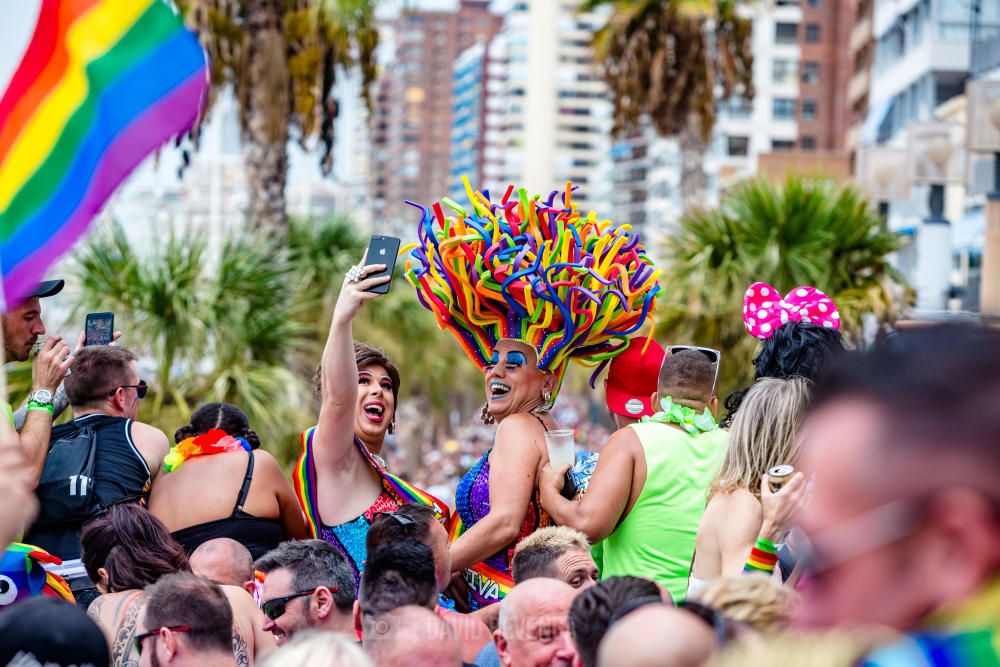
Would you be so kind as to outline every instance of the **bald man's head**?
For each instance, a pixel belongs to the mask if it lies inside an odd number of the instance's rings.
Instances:
[[[253,579],[253,559],[247,548],[240,543],[229,538],[218,538],[202,543],[190,556],[190,563],[192,571],[198,575],[220,584],[227,585],[242,586]]]
[[[460,667],[462,663],[460,644],[448,624],[434,613],[425,608],[414,606],[404,606],[378,618],[373,625],[373,631],[366,632],[363,641],[365,649],[378,667]]]
[[[715,638],[707,624],[693,614],[667,605],[649,605],[630,613],[612,626],[601,643],[598,654],[598,667],[614,667],[618,665],[628,665],[632,667],[659,667],[666,665],[673,667],[699,667],[707,662],[715,650]]]
[[[517,585],[502,601],[499,618],[499,626],[494,636],[501,664],[505,667],[534,667],[539,664],[551,667],[569,667],[577,661],[576,649],[569,631],[568,617],[570,607],[578,591],[560,580],[547,578],[534,578]]]

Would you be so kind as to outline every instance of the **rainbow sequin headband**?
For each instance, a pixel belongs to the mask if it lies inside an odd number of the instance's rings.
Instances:
[[[420,303],[434,314],[440,327],[450,331],[481,370],[485,369],[498,340],[515,339],[536,349],[538,369],[561,377],[570,358],[592,366],[624,352],[632,336],[654,312],[661,271],[654,268],[636,234],[629,226],[614,227],[609,220],[599,221],[593,211],[583,218],[572,200],[573,185],[568,182],[559,204],[555,190],[545,199],[528,197],[526,190],[509,186],[499,202],[491,202],[488,191],[476,192],[463,177],[471,207],[469,211],[447,197],[427,208],[407,201],[422,211],[417,243],[401,250],[411,252],[404,274],[417,293]],[[455,214],[446,218],[443,206]]]
[[[248,441],[243,438],[231,436],[221,429],[212,429],[203,434],[187,438],[173,446],[164,458],[164,468],[166,472],[171,472],[177,469],[188,459],[193,457],[238,451],[251,451],[251,446]]]

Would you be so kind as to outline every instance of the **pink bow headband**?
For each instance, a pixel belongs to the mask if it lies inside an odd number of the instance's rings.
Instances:
[[[784,297],[772,286],[764,282],[756,282],[748,288],[744,300],[744,321],[747,331],[758,339],[764,340],[770,337],[778,328],[789,322],[799,321],[834,329],[840,329],[840,315],[835,304],[827,295],[814,287],[802,286],[793,289]]]

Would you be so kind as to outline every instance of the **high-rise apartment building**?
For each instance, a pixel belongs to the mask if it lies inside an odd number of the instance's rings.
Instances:
[[[873,25],[875,0],[858,0],[854,14],[854,23],[849,38],[848,51],[852,63],[851,76],[848,83],[846,103],[849,110],[847,137],[845,148],[853,153],[861,143],[861,133],[869,111],[869,91],[875,55],[875,45]]]
[[[854,23],[854,0],[801,0],[802,21],[798,35],[799,55],[797,73],[799,88],[799,99],[797,112],[798,132],[797,148],[801,151],[844,151],[851,114],[846,97],[853,68],[850,51],[851,34]]]
[[[453,63],[461,52],[478,42],[489,40],[499,26],[500,18],[489,11],[487,0],[460,0],[457,11],[405,11],[389,26],[395,40],[395,51],[379,82],[374,115],[372,144],[373,213],[377,226],[412,237],[414,213],[403,201],[411,200],[427,204],[449,193],[452,116],[453,112]]]
[[[593,208],[600,214],[607,205],[611,107],[606,86],[594,64],[590,44],[594,31],[603,24],[603,15],[580,11],[581,0],[494,0],[490,8],[504,19],[500,31],[484,51],[486,97],[482,124],[483,186],[495,191],[509,184],[526,187],[530,193],[544,193],[564,187],[567,180],[579,186],[573,197],[583,211]]]
[[[453,64],[453,101],[450,156],[450,184],[449,195],[456,200],[461,199],[464,193],[463,176],[468,178],[473,187],[478,188],[484,180],[485,122],[487,110],[488,64],[487,43],[479,42],[460,54]]]

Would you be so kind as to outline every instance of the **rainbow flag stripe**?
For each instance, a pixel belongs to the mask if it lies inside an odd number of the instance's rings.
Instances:
[[[208,82],[205,54],[197,40],[171,8],[161,0],[43,0],[35,31],[21,62],[0,101],[0,264],[6,303],[11,306],[36,286],[47,268],[81,236],[114,190],[146,156],[171,138],[189,129],[197,118]]]
[[[307,519],[308,526],[313,537],[319,538],[321,521],[317,501],[317,478],[313,453],[315,426],[301,433],[302,453],[293,472],[293,486]],[[359,439],[355,437],[354,442],[359,451],[382,478],[384,488],[394,497],[399,504],[414,502],[430,506],[434,510],[435,516],[448,528],[451,518],[450,511],[447,505],[428,493],[385,470],[377,461]]]

